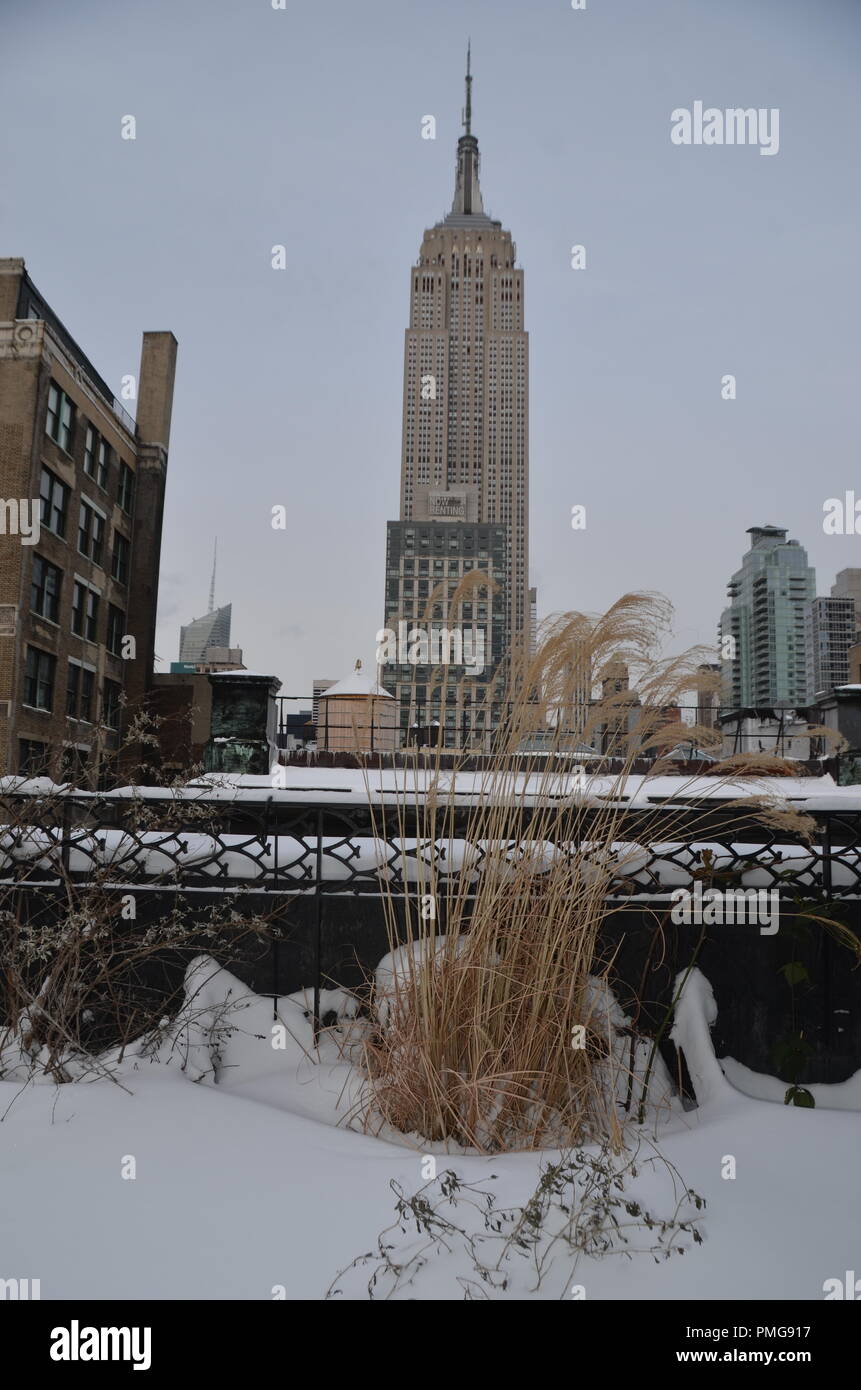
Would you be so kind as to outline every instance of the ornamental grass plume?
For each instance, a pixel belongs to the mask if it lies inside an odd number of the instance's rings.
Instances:
[[[719,732],[679,723],[678,707],[686,695],[714,679],[698,669],[711,653],[698,647],[668,661],[659,654],[672,614],[667,601],[653,594],[627,594],[598,618],[576,613],[560,615],[546,624],[535,657],[516,653],[510,664],[507,712],[490,757],[481,771],[462,772],[471,750],[455,754],[455,768],[443,767],[442,748],[416,751],[400,779],[394,813],[370,801],[380,843],[388,838],[386,866],[380,878],[393,964],[375,988],[373,1027],[363,1047],[369,1083],[363,1118],[368,1128],[385,1124],[429,1142],[447,1142],[486,1152],[574,1145],[592,1137],[620,1146],[623,1132],[615,1095],[626,1086],[626,1053],[619,1044],[599,940],[603,926],[620,905],[609,896],[628,857],[651,843],[694,839],[708,808],[696,797],[702,773],[685,775],[671,800],[656,798],[654,809],[639,813],[636,847],[626,843],[628,777],[645,750],[658,754],[645,776],[656,780],[675,766],[660,751],[692,738],[703,748],[719,744]],[[709,794],[727,792],[720,805],[743,807],[745,817],[767,820],[796,837],[809,838],[810,823],[754,782],[739,788],[739,776],[768,775],[768,761],[746,757],[744,768],[710,769]],[[616,755],[612,769],[597,754],[587,773],[573,750],[600,741]],[[538,733],[543,752],[527,752]],[[641,697],[636,705],[624,671]],[[401,854],[391,860],[392,840]]]

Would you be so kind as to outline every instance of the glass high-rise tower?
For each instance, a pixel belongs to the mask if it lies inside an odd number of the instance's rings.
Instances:
[[[787,540],[787,530],[772,526],[748,528],[751,545],[727,588],[732,603],[722,614],[720,625],[722,678],[722,704],[725,708],[768,707],[778,703],[805,705],[807,696],[807,649],[805,627],[805,609],[815,596],[815,570],[809,566],[806,551],[797,540]]]

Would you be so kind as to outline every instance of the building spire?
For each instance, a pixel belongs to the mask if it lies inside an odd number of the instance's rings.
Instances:
[[[213,564],[209,596],[209,605],[208,612],[212,614],[215,610],[215,585],[216,573],[217,551],[217,536],[214,543],[214,549]]]
[[[464,131],[466,135],[471,135],[471,88],[472,84],[471,69],[471,40],[468,40],[467,63],[465,84],[466,92],[466,102],[463,115],[463,119]]]
[[[456,181],[455,194],[451,212],[455,216],[483,216],[484,212],[479,184],[479,157],[478,140],[471,132],[472,106],[471,43],[468,42],[465,88],[466,101],[462,114],[464,133],[458,140]]]

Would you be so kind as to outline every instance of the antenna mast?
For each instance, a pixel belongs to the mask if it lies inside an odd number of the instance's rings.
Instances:
[[[215,587],[216,573],[217,551],[217,538],[216,536],[214,546],[213,564],[209,596],[209,605],[208,612],[211,613],[215,611]]]

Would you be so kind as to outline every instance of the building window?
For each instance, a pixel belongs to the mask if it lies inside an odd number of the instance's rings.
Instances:
[[[22,776],[36,776],[46,772],[48,764],[48,746],[44,743],[22,738],[19,742],[19,771]]]
[[[134,473],[125,462],[121,461],[120,465],[117,501],[122,510],[128,514],[132,514],[134,499]]]
[[[114,579],[123,584],[128,582],[130,551],[130,541],[115,529],[111,571]]]
[[[87,475],[94,480],[99,488],[105,490],[110,466],[112,459],[112,449],[91,425],[87,425],[84,458],[84,470]]]
[[[68,666],[66,697],[66,714],[69,718],[85,722],[93,722],[93,700],[95,685],[95,672],[90,668],[82,666],[70,660]]]
[[[74,747],[65,747],[62,754],[60,775],[62,780],[74,783],[82,781],[86,774],[88,762],[88,750]]]
[[[110,728],[116,731],[119,727],[120,715],[121,685],[107,679],[104,683],[103,702],[103,722]]]
[[[46,423],[46,432],[65,452],[70,453],[74,415],[74,405],[70,398],[52,382],[49,389]]]
[[[49,469],[43,467],[41,474],[40,489],[41,515],[41,526],[51,531],[63,539],[65,535],[69,490]]]
[[[53,710],[53,693],[56,658],[52,655],[29,645],[26,650],[26,658],[24,684],[24,703],[32,707],[49,711]]]
[[[83,636],[84,609],[85,597],[87,590],[85,585],[76,582],[73,589],[71,631],[79,636]]]
[[[78,546],[80,553],[91,558],[95,564],[101,565],[103,552],[105,520],[93,507],[82,500],[80,508]]]
[[[66,713],[68,717],[77,718],[77,713],[79,700],[81,667],[76,663],[70,660],[68,664],[66,699]]]
[[[122,641],[125,629],[125,614],[113,604],[108,605],[107,639],[106,643],[108,651],[113,655],[119,657],[122,653]]]
[[[96,642],[99,606],[99,594],[88,586],[76,580],[73,592],[72,615],[72,632],[90,642]]]
[[[106,490],[109,471],[114,457],[113,450],[104,440],[99,440],[96,463],[96,483],[102,490]]]
[[[79,719],[86,722],[92,722],[93,708],[92,710],[95,679],[95,674],[93,670],[85,667],[81,669],[81,685],[79,711]]]
[[[34,555],[31,582],[31,608],[33,612],[55,623],[59,621],[59,602],[62,573],[58,568],[39,555]]]

